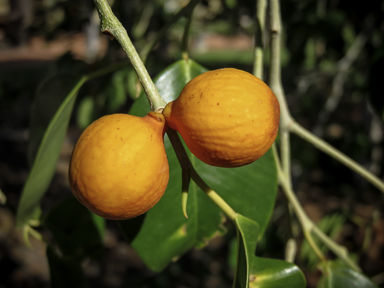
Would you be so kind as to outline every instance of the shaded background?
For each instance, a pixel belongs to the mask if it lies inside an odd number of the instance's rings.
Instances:
[[[281,1],[282,18],[284,26],[282,56],[282,77],[289,107],[294,118],[305,127],[318,135],[383,179],[383,120],[384,102],[382,84],[384,57],[384,3],[380,1],[367,1],[363,5],[344,0]],[[22,188],[29,172],[28,149],[30,111],[36,90],[45,78],[60,72],[75,73],[87,73],[127,58],[117,42],[100,35],[98,17],[92,1],[57,0],[0,0],[0,188],[7,197],[6,205],[0,206],[0,287],[49,287],[49,272],[43,243],[32,240],[34,250],[24,246],[21,235],[13,229],[15,214]],[[384,225],[382,193],[359,176],[297,137],[291,136],[293,185],[303,206],[310,217],[360,259],[360,264],[366,274],[384,287]],[[122,238],[114,222],[108,221],[104,260],[100,263],[89,259],[82,264],[92,287],[232,287],[234,228],[228,223],[228,234],[222,238],[216,238],[204,250],[192,250],[159,275],[149,271],[131,248]],[[196,7],[193,17],[189,49],[191,58],[210,69],[232,67],[252,72],[255,1],[233,0],[204,0]],[[57,168],[57,172],[42,203],[43,210],[48,210],[63,199],[73,197],[67,183],[67,167],[73,145],[83,129],[93,120],[104,114],[127,111],[137,95],[135,80],[131,68],[127,68],[89,82],[81,89]],[[138,51],[189,1],[175,0],[164,1],[115,0],[112,9],[126,28]],[[149,55],[146,65],[152,77],[181,57],[180,44],[186,20],[181,18],[169,31]],[[286,234],[282,194],[280,194],[266,235],[258,247],[258,255],[283,259]],[[299,227],[295,224],[299,247],[297,262],[306,274],[309,287],[315,287],[320,273],[315,269],[316,259],[302,240]],[[268,52],[265,54],[265,75],[268,75]],[[50,237],[47,231],[41,230],[44,237]]]

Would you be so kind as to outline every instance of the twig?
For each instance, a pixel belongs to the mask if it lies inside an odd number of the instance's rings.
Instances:
[[[328,248],[353,269],[359,272],[361,272],[361,270],[359,266],[348,256],[348,251],[345,247],[340,245],[335,242],[330,238],[322,231],[315,225],[312,225],[311,230]]]
[[[359,271],[360,269],[348,256],[345,248],[337,244],[314,225],[305,212],[293,191],[290,178],[290,158],[289,135],[290,131],[298,131],[302,135],[306,135],[308,138],[313,140],[315,136],[308,132],[299,129],[300,126],[294,121],[289,112],[286,102],[284,93],[281,82],[280,49],[281,25],[279,2],[278,0],[270,0],[271,16],[271,76],[270,74],[271,87],[278,99],[280,104],[281,111],[280,130],[281,128],[280,136],[284,135],[281,141],[282,166],[278,157],[277,150],[273,149],[280,184],[294,211],[301,225],[305,237],[312,248],[320,260],[324,261],[325,257],[311,236],[313,231],[329,248],[352,268]],[[310,143],[320,143],[317,140]],[[331,151],[328,147],[326,151]],[[341,155],[339,151],[336,155]]]
[[[353,160],[338,150],[336,149],[320,138],[316,136],[304,128],[296,122],[292,120],[290,127],[290,131],[296,134],[310,143],[322,151],[326,153],[342,163],[346,166],[360,175],[370,182],[384,193],[384,183],[376,176]]]
[[[286,101],[284,92],[281,81],[281,25],[280,12],[278,0],[270,0],[271,28],[271,56],[270,79],[270,87],[275,94],[279,102],[281,115],[280,118],[280,149],[283,167],[284,172],[288,175],[291,175],[290,170],[290,153],[289,126],[292,120]]]
[[[343,87],[348,75],[348,72],[353,63],[358,57],[368,38],[368,35],[363,28],[363,31],[356,38],[353,44],[349,49],[344,57],[338,62],[337,67],[337,72],[332,84],[332,88],[331,93],[319,115],[318,119],[313,132],[320,137],[324,134],[324,125],[328,119],[330,114],[335,110],[343,94]]]
[[[157,90],[144,65],[130,39],[125,29],[117,18],[113,13],[109,5],[106,0],[94,0],[96,6],[98,11],[101,23],[101,31],[105,34],[109,35],[112,38],[116,38],[126,53],[146,93],[148,99],[150,103],[151,110],[155,111],[166,106],[166,102],[160,95]]]
[[[289,189],[292,189],[291,176],[291,157],[289,125],[292,120],[287,105],[283,88],[281,81],[281,19],[279,6],[279,2],[275,0],[270,1],[271,29],[271,57],[270,80],[270,85],[272,89],[279,101],[281,114],[280,119],[280,149],[282,161],[282,173],[287,176],[286,178]],[[288,245],[293,246],[293,241],[288,240],[286,250],[291,252],[286,254],[288,260],[294,258],[293,252],[297,250],[288,247]],[[290,202],[288,196],[287,199],[283,199],[288,203],[285,204],[287,213],[292,220],[292,205]],[[288,237],[291,239],[293,235],[292,221],[291,220],[288,227],[290,236]],[[313,248],[316,251],[320,258],[323,257],[319,249],[314,245]],[[275,160],[278,159],[278,154],[275,145],[273,151],[275,156]],[[311,238],[308,242],[314,244]],[[280,167],[280,161],[276,164]]]
[[[304,235],[308,242],[311,247],[319,258],[321,260],[325,260],[325,257],[312,238],[311,230],[314,225],[310,219],[309,219],[292,189],[290,181],[289,181],[286,173],[284,172],[279,160],[276,152],[275,154],[275,158],[279,182],[283,190],[285,195],[292,207],[301,225]]]
[[[187,18],[187,22],[185,26],[182,41],[182,58],[186,61],[190,60],[189,59],[188,50],[188,44],[190,28],[192,20],[193,9],[188,16]]]
[[[256,21],[255,44],[255,58],[253,68],[253,74],[257,77],[261,79],[263,79],[263,60],[264,38],[265,24],[266,4],[266,0],[257,0],[256,9],[257,9],[256,14]]]

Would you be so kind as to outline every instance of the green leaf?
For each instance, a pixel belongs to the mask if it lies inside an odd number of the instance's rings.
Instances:
[[[126,88],[126,82],[128,74],[131,69],[129,66],[128,68],[122,69],[114,73],[109,84],[106,88],[106,94],[107,96],[106,101],[106,105],[107,111],[111,112],[115,112],[117,110],[125,103],[127,99]]]
[[[140,92],[142,88],[137,76],[135,70],[131,68],[127,73],[127,75],[125,89],[131,99],[136,100],[138,97],[139,90]]]
[[[70,94],[76,93],[77,91],[73,91],[76,86],[80,81],[82,77],[70,75],[57,75],[45,80],[37,90],[31,113],[30,133],[30,137],[28,149],[28,156],[31,164],[33,163],[45,133],[60,107],[68,96]]]
[[[65,288],[69,287],[78,288],[85,288],[89,287],[87,280],[82,270],[79,262],[75,260],[69,258],[61,257],[57,255],[52,247],[48,246],[46,251],[49,264],[50,272],[50,286],[57,288]]]
[[[79,104],[77,111],[76,120],[78,125],[80,129],[84,129],[93,122],[93,114],[95,106],[95,103],[91,96],[87,96],[82,99]]]
[[[236,220],[238,247],[238,257],[236,274],[234,284],[234,288],[263,288],[278,288],[282,287],[287,288],[296,288],[305,287],[306,283],[304,276],[296,265],[280,260],[263,258],[255,256],[255,253],[259,228],[257,223],[247,218],[242,215],[238,214]]]
[[[120,222],[120,227],[140,256],[152,270],[158,271],[163,269],[172,260],[178,257],[194,246],[198,248],[203,248],[210,239],[225,232],[222,224],[225,220],[222,211],[192,182],[190,186],[187,211],[189,218],[185,219],[182,214],[181,203],[181,169],[175,154],[167,136],[165,136],[164,144],[166,149],[170,168],[170,180],[166,192],[157,205],[141,218]],[[187,150],[193,164],[197,171],[207,183],[237,211],[258,222],[260,226],[260,238],[266,226],[273,210],[277,187],[277,178],[275,164],[271,151],[254,163],[244,167],[230,169],[213,167],[205,164],[196,158]],[[163,98],[168,102],[176,99],[187,82],[207,70],[195,62],[180,60],[167,68],[155,78],[155,84]],[[143,116],[149,112],[149,105],[146,96],[143,95],[135,102],[130,112],[132,115]]]
[[[21,227],[34,217],[39,206],[40,199],[44,194],[55,172],[55,168],[66,133],[71,114],[78,90],[85,81],[85,77],[74,76],[57,76],[50,79],[41,86],[37,94],[31,120],[31,138],[30,159],[33,160],[33,165],[23,189],[17,212],[16,223],[17,227]]]
[[[347,267],[344,263],[341,263],[333,261],[324,261],[319,266],[320,270],[322,270],[323,274],[319,281],[317,288],[377,288],[379,287],[375,284],[368,278],[364,275]]]
[[[101,258],[104,249],[103,242],[105,231],[104,225],[105,221],[103,218],[97,216],[92,213],[74,198],[69,198],[71,199],[65,200],[52,209],[45,218],[43,224],[51,231],[60,250],[63,255],[75,259],[82,259],[87,256],[93,257],[96,260]]]

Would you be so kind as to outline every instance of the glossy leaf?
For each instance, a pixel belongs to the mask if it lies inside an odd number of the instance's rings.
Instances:
[[[51,231],[60,250],[63,255],[75,259],[82,259],[87,256],[91,256],[95,259],[100,259],[103,252],[103,240],[105,232],[104,224],[105,220],[102,218],[95,215],[95,218],[92,213],[74,198],[71,198],[60,203],[49,212],[45,218],[43,224]]]
[[[212,237],[225,233],[222,224],[225,220],[222,211],[191,181],[187,210],[189,218],[185,219],[182,213],[181,204],[181,169],[167,135],[164,142],[167,153],[170,170],[170,180],[166,192],[158,204],[139,220],[122,221],[120,225],[124,234],[132,241],[132,245],[150,268],[157,271],[161,270],[173,259],[178,257],[194,246],[198,248],[203,248]],[[266,226],[272,211],[277,190],[277,178],[273,155],[269,152],[253,164],[243,167],[231,169],[213,167],[203,163],[187,151],[195,168],[205,181],[237,211],[254,220],[260,224],[260,238]],[[155,79],[155,83],[162,97],[168,101],[176,99],[187,81],[207,70],[191,60],[187,62],[181,60],[168,67]],[[145,116],[149,111],[149,105],[145,96],[141,95],[132,108],[130,113],[139,116]]]
[[[280,260],[263,258],[255,256],[255,252],[257,243],[259,229],[257,223],[250,219],[238,214],[236,221],[238,245],[238,257],[236,274],[234,284],[234,288],[263,288],[278,288],[282,287],[287,288],[298,288],[305,287],[306,283],[304,276],[296,265]]]
[[[48,246],[46,251],[49,264],[50,274],[50,283],[51,287],[60,288],[72,287],[75,288],[85,288],[89,287],[87,280],[82,270],[80,265],[81,263],[73,259],[68,258],[57,255],[52,247]]]
[[[347,267],[344,263],[340,263],[333,261],[325,261],[318,266],[323,271],[323,275],[319,281],[317,288],[377,288],[379,287],[375,284],[368,278],[364,275]]]
[[[33,161],[33,165],[23,189],[17,212],[16,224],[19,228],[26,224],[29,220],[34,218],[39,207],[39,202],[49,185],[54,174],[56,165],[66,133],[69,121],[78,90],[84,82],[85,77],[72,76],[57,76],[46,81],[38,91],[33,110],[31,122],[31,140],[30,157]]]

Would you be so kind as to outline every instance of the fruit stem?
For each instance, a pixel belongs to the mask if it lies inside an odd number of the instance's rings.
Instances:
[[[191,176],[194,181],[203,191],[209,197],[220,207],[231,220],[235,222],[237,214],[229,205],[229,204],[224,201],[216,192],[209,187],[196,171],[193,167],[191,170]]]
[[[182,169],[182,196],[181,194],[182,200],[182,210],[185,217],[186,218],[188,218],[187,211],[187,204],[189,187],[191,176],[190,169]]]
[[[117,18],[113,13],[109,5],[106,0],[94,0],[100,18],[101,24],[101,29],[102,33],[109,35],[111,39],[116,38],[126,53],[146,93],[148,99],[150,103],[151,111],[155,111],[160,108],[164,108],[167,102],[161,97],[156,88],[144,65],[130,39],[125,29]]]
[[[209,197],[224,211],[229,218],[235,222],[236,217],[237,213],[213,190],[212,190],[198,174],[194,168],[192,164],[176,131],[169,128],[167,131],[168,136],[173,147],[181,167],[183,172],[181,173],[187,173],[192,179],[206,194]],[[186,201],[185,196],[182,195],[182,203],[183,213],[185,208],[186,210],[186,205],[183,201]],[[184,192],[184,186],[183,189]]]

